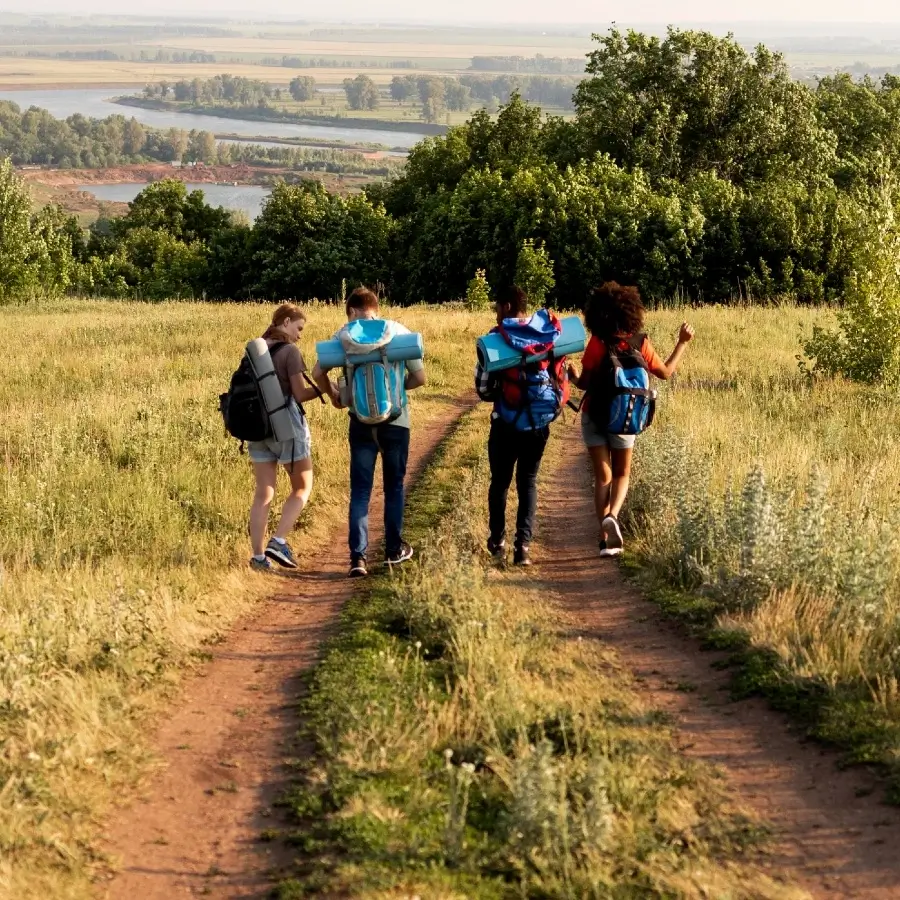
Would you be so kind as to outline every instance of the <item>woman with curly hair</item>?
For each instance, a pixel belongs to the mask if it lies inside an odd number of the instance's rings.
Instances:
[[[592,292],[585,309],[585,322],[591,334],[582,362],[583,367],[580,376],[573,366],[569,367],[570,378],[587,393],[582,407],[582,433],[592,464],[594,475],[594,503],[601,531],[600,544],[601,556],[613,556],[622,553],[623,537],[618,518],[629,488],[631,465],[635,435],[609,434],[597,423],[605,420],[603,414],[591,416],[591,406],[597,414],[600,404],[609,405],[613,371],[609,351],[612,347],[616,353],[628,352],[653,375],[665,380],[674,374],[695,330],[686,323],[682,324],[676,346],[665,362],[659,357],[647,336],[642,333],[645,311],[638,288],[607,282]]]

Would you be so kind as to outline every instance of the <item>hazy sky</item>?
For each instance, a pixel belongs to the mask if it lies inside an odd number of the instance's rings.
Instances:
[[[578,23],[604,23],[613,20],[635,22],[720,22],[724,21],[861,22],[900,23],[900,2],[893,0],[734,0],[728,3],[717,0],[551,0],[453,0],[446,2],[427,0],[331,0],[327,4],[289,0],[156,0],[151,4],[132,6],[113,0],[0,0],[0,11],[33,12],[117,12],[149,15],[170,12],[191,14],[259,16],[266,13],[284,15],[299,19],[341,18],[438,20],[461,22],[504,22],[525,24],[535,22]]]

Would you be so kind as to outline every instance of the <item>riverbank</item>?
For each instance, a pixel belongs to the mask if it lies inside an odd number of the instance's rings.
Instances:
[[[36,208],[56,203],[65,211],[76,216],[82,227],[87,227],[99,217],[110,218],[128,213],[128,203],[100,199],[84,188],[91,185],[147,184],[166,179],[174,179],[193,185],[218,185],[270,187],[280,181],[295,182],[303,180],[321,181],[329,192],[345,195],[359,192],[375,179],[366,175],[344,175],[319,172],[300,172],[286,168],[249,166],[245,164],[176,166],[169,164],[148,163],[96,169],[64,169],[29,167],[19,169],[18,173],[27,183]]]
[[[253,136],[224,132],[216,132],[214,136],[219,141],[239,143],[262,146],[276,145],[297,148],[325,149],[349,153],[358,153],[368,159],[378,159],[408,156],[408,149],[402,147],[390,148],[380,144],[360,142],[346,142],[334,140],[300,137],[294,138],[263,136]]]
[[[131,96],[111,97],[111,102],[121,105],[153,110],[198,115],[214,116],[239,120],[308,125],[373,129],[421,134],[425,136],[437,136],[446,134],[450,128],[446,125],[404,120],[325,115],[299,115],[268,108],[262,110],[256,107],[235,107],[223,105],[204,105]]]
[[[171,179],[194,183],[223,183],[241,185],[266,185],[277,179],[295,174],[290,169],[267,167],[261,168],[244,164],[224,165],[177,165],[161,163],[148,163],[93,169],[50,169],[28,167],[18,170],[21,177],[27,181],[58,187],[67,187],[86,184],[110,184],[148,182]]]

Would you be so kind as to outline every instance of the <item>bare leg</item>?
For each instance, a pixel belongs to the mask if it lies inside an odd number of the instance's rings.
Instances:
[[[306,458],[285,467],[291,477],[291,493],[282,506],[281,516],[275,536],[285,541],[303,510],[309,498],[313,485],[313,471],[311,458]]]
[[[253,463],[253,467],[256,483],[256,487],[250,513],[250,532],[252,551],[255,556],[262,556],[265,548],[269,511],[274,496],[277,477],[277,463],[273,462]]]
[[[594,503],[598,522],[602,523],[609,510],[610,487],[613,476],[610,461],[610,452],[607,446],[603,445],[588,448],[594,475]]]
[[[611,450],[612,483],[610,491],[610,503],[609,514],[618,518],[627,495],[630,483],[630,474],[633,451],[632,447],[627,449],[615,449]]]

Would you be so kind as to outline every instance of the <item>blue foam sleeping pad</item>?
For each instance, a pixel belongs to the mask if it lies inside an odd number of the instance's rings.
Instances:
[[[387,346],[387,355],[388,361],[393,362],[422,359],[424,351],[422,335],[418,333],[396,335]],[[342,367],[346,364],[346,355],[341,341],[337,339],[318,342],[316,346],[317,360],[322,368],[327,369]],[[373,351],[372,353],[353,356],[353,362],[358,365],[365,363],[382,361],[381,351]],[[354,334],[354,339],[360,339]]]
[[[500,333],[494,332],[479,338],[476,343],[476,347],[479,363],[489,373],[500,371],[520,365],[522,361],[521,353],[509,345]],[[580,316],[569,316],[561,320],[562,332],[553,347],[553,354],[558,357],[580,353],[584,351],[587,341],[587,334]],[[524,362],[528,363],[541,361],[548,356],[546,352],[527,356]]]

